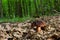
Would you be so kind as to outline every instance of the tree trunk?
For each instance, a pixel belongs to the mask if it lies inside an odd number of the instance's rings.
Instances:
[[[2,0],[0,0],[0,17],[3,17],[3,13],[2,6]]]

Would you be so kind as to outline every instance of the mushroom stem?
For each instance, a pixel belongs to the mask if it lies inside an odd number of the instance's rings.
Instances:
[[[40,33],[41,31],[41,27],[37,27],[37,32]]]

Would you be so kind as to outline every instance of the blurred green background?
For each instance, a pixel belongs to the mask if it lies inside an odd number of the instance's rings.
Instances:
[[[32,18],[34,16],[45,16],[43,15],[49,16],[60,15],[60,0],[0,0],[0,22],[7,21],[24,21],[24,20]]]

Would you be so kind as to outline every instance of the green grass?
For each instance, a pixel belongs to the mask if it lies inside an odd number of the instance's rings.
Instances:
[[[0,22],[24,22],[24,21],[32,19],[32,18],[27,17],[21,18],[17,17],[15,18],[0,18]]]
[[[0,22],[23,22],[27,20],[34,20],[34,18],[32,17],[25,17],[19,18],[21,17],[17,17],[15,18],[0,18]],[[56,16],[60,15],[60,14],[56,13],[56,14],[51,15],[53,14],[45,15],[40,15],[40,17],[45,16]]]

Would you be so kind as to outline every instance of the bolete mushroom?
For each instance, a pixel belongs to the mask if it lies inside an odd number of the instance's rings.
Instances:
[[[31,22],[31,26],[32,28],[36,26],[36,31],[39,32],[46,26],[46,23],[44,21],[40,21],[36,20],[35,22],[34,20],[32,24]]]

